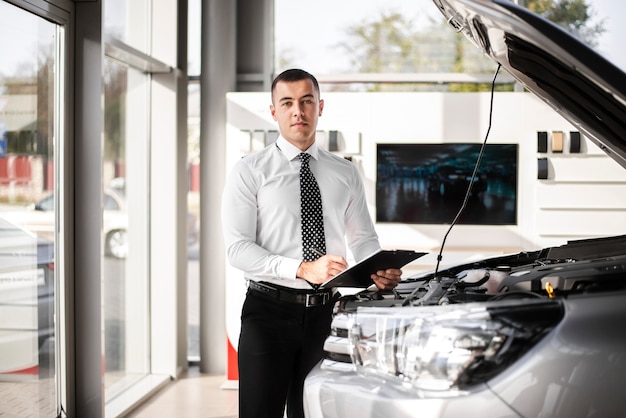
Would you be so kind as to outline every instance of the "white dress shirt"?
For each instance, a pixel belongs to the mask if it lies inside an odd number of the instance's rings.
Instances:
[[[299,172],[301,163],[298,156],[301,151],[280,136],[276,142],[257,153],[245,157],[238,161],[227,179],[222,202],[222,218],[227,257],[232,266],[244,271],[246,279],[269,282],[293,288],[310,289],[310,285],[304,280],[296,279],[296,274],[303,257],[302,252]],[[346,243],[356,261],[360,261],[381,248],[367,206],[362,180],[354,163],[318,148],[314,143],[306,152],[312,155],[309,165],[318,183],[321,192],[327,254],[346,256]]]

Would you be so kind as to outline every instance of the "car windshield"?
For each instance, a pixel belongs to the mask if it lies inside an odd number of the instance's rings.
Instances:
[[[107,193],[105,193],[104,196],[104,209],[107,210],[119,210],[121,209],[118,202],[116,201],[114,197]]]
[[[37,210],[46,211],[53,211],[54,209],[54,196],[50,195],[39,202],[37,203],[36,208]]]

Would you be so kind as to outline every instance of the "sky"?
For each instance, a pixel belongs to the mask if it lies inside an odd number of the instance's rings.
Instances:
[[[368,21],[380,16],[382,11],[399,11],[406,17],[414,20],[416,24],[427,23],[429,17],[440,19],[441,15],[431,0],[275,0],[276,38],[277,50],[286,50],[291,59],[297,58],[294,64],[315,73],[331,73],[348,68],[351,64],[339,48],[329,48],[345,36],[345,27],[357,25],[364,21]],[[603,19],[606,30],[605,34],[599,38],[598,51],[626,72],[626,55],[620,45],[626,38],[626,26],[623,22],[626,15],[626,8],[622,0],[586,0],[595,15],[592,23]]]
[[[15,62],[34,64],[38,58],[32,54],[33,46],[37,44],[39,32],[36,22],[27,12],[18,9],[0,0],[0,43],[0,51],[2,55],[0,62],[0,74],[6,75],[15,71]],[[24,34],[24,36],[16,36],[16,34]]]
[[[598,19],[604,20],[606,31],[599,40],[598,50],[603,55],[617,65],[626,72],[626,56],[624,52],[623,44],[626,39],[626,26],[623,22],[626,15],[626,9],[622,0],[590,0],[590,4],[592,4]]]

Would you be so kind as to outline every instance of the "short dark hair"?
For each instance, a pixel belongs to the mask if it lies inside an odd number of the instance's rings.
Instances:
[[[272,96],[272,100],[275,88],[278,82],[294,82],[309,79],[313,84],[314,88],[317,93],[319,99],[320,91],[319,84],[316,78],[311,74],[301,69],[288,69],[276,76],[272,83],[271,90]]]

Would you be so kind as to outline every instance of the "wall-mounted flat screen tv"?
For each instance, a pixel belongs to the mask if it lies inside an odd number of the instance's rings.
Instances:
[[[376,221],[380,223],[451,224],[463,204],[482,144],[478,143],[420,143],[402,144],[380,143],[377,147],[376,210]],[[486,144],[465,208],[456,223],[470,225],[517,225],[518,144]]]

